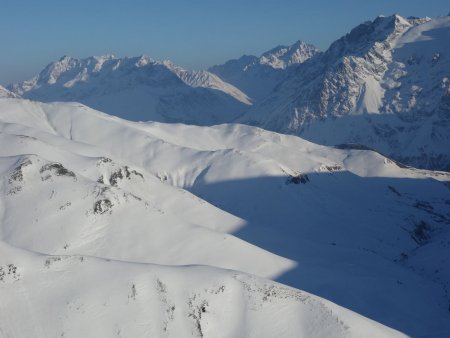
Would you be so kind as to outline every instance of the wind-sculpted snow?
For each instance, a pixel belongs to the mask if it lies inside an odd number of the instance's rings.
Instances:
[[[413,336],[444,336],[449,329],[448,312],[450,216],[448,174],[405,167],[375,152],[343,146],[336,148],[320,146],[298,138],[237,124],[202,127],[174,124],[130,122],[98,112],[79,104],[46,104],[17,99],[0,99],[0,236],[0,333],[15,337],[46,336],[135,336],[262,337],[332,336],[393,337],[402,335],[388,327]],[[305,291],[298,291],[261,278],[276,280]],[[205,267],[178,267],[200,264]]]

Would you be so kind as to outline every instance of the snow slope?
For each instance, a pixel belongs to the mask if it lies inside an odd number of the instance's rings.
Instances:
[[[231,120],[247,109],[251,103],[248,97],[236,88],[208,72],[193,72],[185,70],[168,61],[158,62],[144,56],[129,58],[117,58],[111,55],[81,59],[64,56],[59,61],[51,63],[37,76],[20,84],[10,86],[11,91],[26,98],[35,99],[45,102],[60,101],[77,101],[107,112],[133,120],[173,121],[200,124],[212,124],[218,121]]]
[[[1,275],[0,332],[1,337],[208,337],[296,337],[300,335],[310,337],[406,337],[401,334],[310,294],[241,273],[200,266],[172,267],[148,264],[113,261],[76,255],[70,256],[47,256],[16,249],[0,241],[0,271],[5,273]]]
[[[0,143],[1,192],[0,197],[0,264],[4,272],[1,283],[0,328],[3,336],[75,336],[82,327],[84,336],[162,336],[293,337],[302,332],[306,336],[394,337],[402,335],[386,327],[414,336],[445,337],[449,331],[448,312],[450,275],[447,268],[450,247],[448,174],[403,167],[373,151],[330,148],[314,144],[294,136],[281,135],[253,127],[234,124],[203,127],[174,124],[130,122],[98,112],[77,103],[59,103],[47,104],[17,99],[0,99]],[[260,278],[275,280],[306,291],[298,291]],[[94,327],[91,318],[99,318]]]

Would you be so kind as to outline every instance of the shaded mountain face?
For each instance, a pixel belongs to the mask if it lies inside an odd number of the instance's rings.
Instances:
[[[280,83],[271,94],[251,108],[239,121],[260,126],[267,129],[300,135],[312,141],[330,145],[345,143],[357,143],[372,147],[406,163],[420,167],[450,170],[450,130],[449,126],[450,54],[450,17],[430,19],[404,18],[396,15],[389,17],[380,17],[373,21],[361,24],[345,36],[333,43],[327,51],[291,70],[286,80]]]
[[[118,58],[109,55],[100,57],[92,57],[85,59],[77,59],[65,56],[58,61],[50,64],[37,76],[31,80],[10,87],[11,90],[25,98],[47,102],[58,101],[77,101],[127,119],[145,121],[149,120],[192,123],[197,124],[211,124],[233,119],[244,111],[251,103],[247,96],[231,85],[223,82],[219,77],[205,71],[199,72],[187,71],[167,61],[158,62],[144,56],[131,58]]]
[[[217,75],[229,83],[240,89],[252,98],[256,102],[264,98],[272,92],[277,84],[284,80],[287,74],[286,69],[304,62],[321,52],[314,46],[298,40],[297,42],[289,46],[278,46],[264,53],[259,57],[245,55],[238,59],[231,60],[222,65],[217,65],[209,68],[209,71]]]
[[[374,151],[320,146],[295,136],[283,135],[246,125],[228,124],[206,127],[177,124],[131,122],[99,112],[78,103],[42,103],[19,99],[0,99],[0,326],[2,334],[18,337],[34,337],[43,332],[52,336],[107,336],[120,330],[123,337],[135,337],[145,335],[177,337],[189,335],[200,337],[227,335],[231,337],[259,337],[263,336],[296,337],[300,331],[311,337],[402,337],[400,331],[410,336],[426,336],[449,331],[447,290],[450,286],[449,174],[404,167]]]

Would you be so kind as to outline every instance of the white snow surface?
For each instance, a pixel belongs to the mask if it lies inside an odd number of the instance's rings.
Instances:
[[[0,105],[0,337],[112,337],[165,337],[391,337],[414,336],[445,337],[449,331],[447,290],[450,284],[449,177],[447,173],[405,168],[375,151],[331,148],[314,144],[294,136],[283,135],[244,125],[232,124],[203,127],[175,124],[131,122],[107,115],[77,103],[41,103],[20,99],[2,98]]]

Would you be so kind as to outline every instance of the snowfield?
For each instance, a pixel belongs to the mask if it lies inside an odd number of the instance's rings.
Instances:
[[[373,151],[320,146],[297,137],[284,135],[245,125],[227,124],[205,127],[176,124],[131,122],[99,112],[78,103],[42,103],[12,98],[0,98],[0,336],[5,337],[322,337],[401,337],[408,336],[445,337],[450,330],[448,314],[450,275],[450,213],[449,174],[406,167]]]
[[[5,337],[297,337],[405,337],[399,333],[316,296],[272,282],[241,273],[202,266],[182,266],[174,267],[137,263],[114,261],[76,255],[66,256],[45,256],[11,247],[1,241],[0,246],[0,266],[6,274],[2,278],[0,314],[0,336]]]

